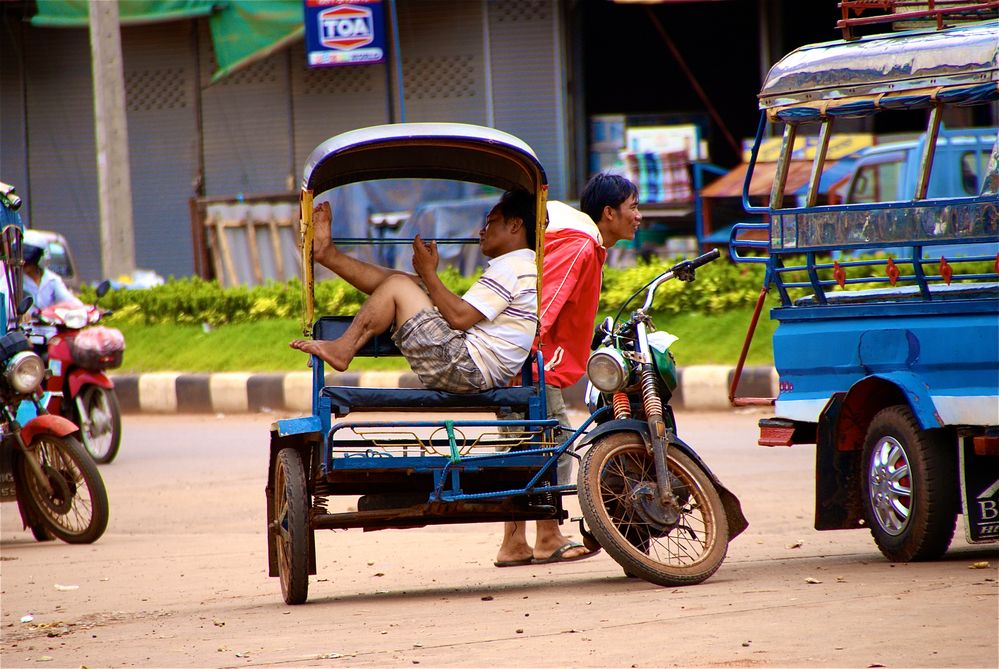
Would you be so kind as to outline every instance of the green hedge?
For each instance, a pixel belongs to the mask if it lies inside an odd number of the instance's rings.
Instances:
[[[171,279],[161,286],[143,290],[114,290],[100,300],[101,305],[114,311],[114,319],[120,322],[143,324],[170,323],[205,323],[212,326],[277,318],[299,318],[301,314],[301,283],[297,280],[254,287],[223,288],[216,282],[193,278]],[[677,281],[668,282],[658,290],[652,311],[666,315],[691,312],[706,314],[725,312],[755,303],[763,281],[764,268],[763,264],[735,264],[723,259],[700,268],[695,282],[688,284]],[[600,306],[601,313],[615,313],[628,297],[670,266],[673,261],[655,259],[625,268],[605,268]],[[366,296],[339,279],[317,282],[315,292],[316,314],[355,315]],[[443,282],[456,294],[463,294],[478,276],[464,277],[455,269],[449,268],[442,272]],[[989,262],[955,265],[955,274],[994,272]],[[885,275],[884,265],[850,268],[850,277]],[[82,300],[92,302],[95,298],[92,287],[83,289]],[[831,269],[819,272],[822,279],[832,279]],[[846,286],[850,290],[871,287],[861,284]],[[901,266],[903,274],[911,272],[910,266]],[[808,280],[803,272],[795,280]],[[788,265],[799,264],[795,259],[789,259]],[[810,292],[801,288],[797,293]]]
[[[301,283],[297,280],[254,287],[222,287],[216,282],[193,278],[171,279],[163,285],[143,290],[115,290],[102,297],[99,304],[114,311],[113,320],[126,323],[151,324],[168,322],[206,324],[213,326],[275,318],[298,318],[301,313]],[[693,285],[670,281],[657,294],[655,309],[663,313],[679,313],[685,311],[716,312],[747,304],[756,298],[762,279],[762,266],[737,266],[724,261],[718,261],[700,269]],[[628,268],[605,268],[600,311],[616,310],[627,297],[670,265],[666,262],[655,260]],[[316,313],[353,315],[367,297],[340,279],[317,282],[315,291]],[[442,271],[442,280],[454,293],[463,294],[478,276],[464,277],[454,268]],[[85,302],[93,302],[96,297],[92,287],[85,287],[80,296]]]

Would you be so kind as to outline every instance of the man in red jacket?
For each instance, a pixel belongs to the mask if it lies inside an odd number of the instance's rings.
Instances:
[[[566,436],[574,430],[567,415],[562,389],[574,385],[584,374],[598,306],[602,272],[608,249],[619,241],[633,239],[642,217],[638,209],[638,191],[634,183],[618,175],[599,173],[590,179],[581,193],[580,202],[581,212],[560,202],[548,202],[549,225],[546,229],[542,287],[540,343],[545,362],[545,377],[549,416],[558,419]],[[562,534],[556,520],[538,521],[533,549],[526,540],[526,522],[505,522],[503,541],[494,564],[499,567],[552,563],[584,559],[596,554]],[[564,456],[558,464],[558,480],[561,485],[571,482],[573,457]]]

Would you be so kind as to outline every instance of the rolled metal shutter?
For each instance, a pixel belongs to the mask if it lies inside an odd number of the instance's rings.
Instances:
[[[568,188],[567,122],[564,99],[563,31],[558,2],[554,0],[491,0],[487,3],[494,123],[496,128],[518,136],[534,149],[546,170],[550,185],[550,199],[564,198]]]
[[[403,76],[405,87],[406,120],[411,122],[426,121],[462,122],[483,125],[489,125],[487,82],[483,34],[483,4],[476,2],[454,2],[450,0],[421,0],[417,2],[400,3],[398,7]]]
[[[293,177],[291,137],[291,104],[287,49],[279,51],[265,59],[249,65],[213,84],[209,83],[216,66],[206,20],[200,23],[199,45],[201,68],[203,146],[206,196],[220,196],[280,193],[289,191]]]
[[[325,140],[342,132],[362,127],[389,123],[387,64],[380,64],[311,68],[306,65],[304,44],[300,42],[290,47],[293,115],[295,151],[294,172],[296,180],[294,187],[298,188],[304,163],[313,149]]]
[[[192,242],[188,200],[195,192],[198,168],[197,75],[194,22],[184,21],[126,28],[122,29],[122,43],[129,142],[136,266],[142,268],[150,268],[165,276],[186,276],[193,272]]]
[[[3,65],[0,69],[0,180],[14,186],[24,201],[21,211],[22,220],[28,220],[30,208],[27,166],[26,124],[22,54],[24,48],[21,31],[22,27],[19,16],[7,13],[0,6],[0,61]]]
[[[84,29],[50,29],[26,27],[24,34],[27,98],[31,227],[55,231],[64,235],[73,250],[79,273],[84,280],[99,278],[101,273],[98,200],[91,65],[88,31]]]

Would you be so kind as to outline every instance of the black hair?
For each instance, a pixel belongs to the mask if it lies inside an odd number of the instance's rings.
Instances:
[[[44,249],[33,245],[25,244],[22,246],[23,262],[27,265],[39,265],[44,253]]]
[[[605,205],[616,209],[631,196],[638,197],[638,188],[633,182],[622,176],[605,172],[594,174],[584,187],[580,197],[580,209],[587,214],[596,222],[600,221]]]
[[[527,238],[528,248],[536,249],[536,197],[521,188],[504,192],[497,205],[498,209],[504,219],[515,218],[522,219]]]

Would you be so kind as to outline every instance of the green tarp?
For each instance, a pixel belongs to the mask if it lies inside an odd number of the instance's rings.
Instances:
[[[294,41],[302,38],[304,33],[302,0],[119,0],[119,20],[122,25],[139,24],[208,16],[218,68],[213,75],[213,82],[248,64],[265,57]],[[31,19],[33,25],[41,27],[85,27],[89,23],[88,0],[37,0],[38,13]]]

